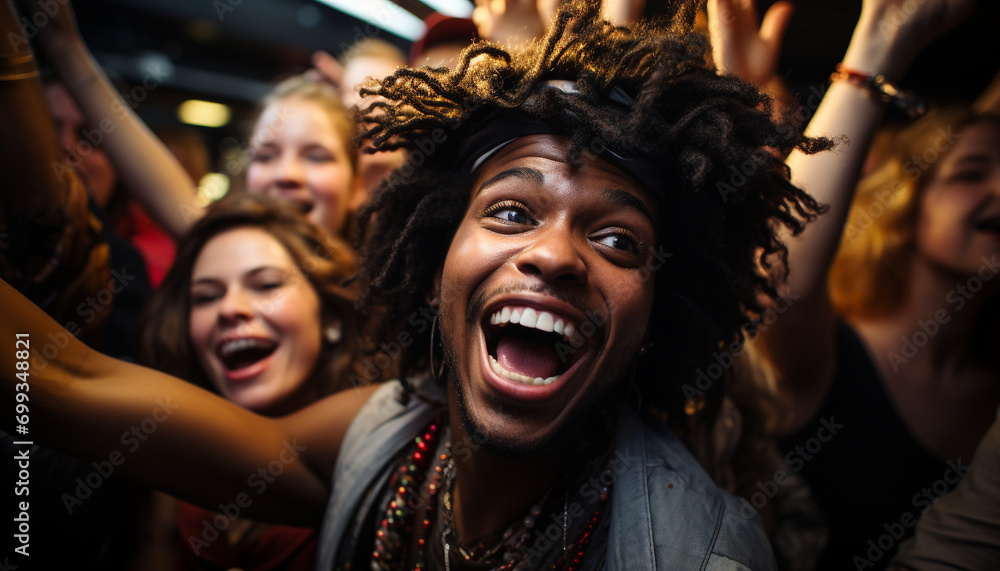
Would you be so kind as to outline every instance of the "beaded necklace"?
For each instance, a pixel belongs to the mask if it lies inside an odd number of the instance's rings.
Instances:
[[[425,516],[420,526],[422,536],[430,528],[437,503],[434,499],[439,489],[442,477],[442,464],[450,459],[450,443],[445,443],[445,452],[436,457],[436,448],[442,432],[442,416],[437,416],[423,433],[415,438],[410,451],[401,461],[399,467],[389,481],[389,485],[394,491],[385,515],[381,521],[375,537],[375,549],[372,555],[372,569],[386,571],[403,568],[406,563],[407,545],[414,532],[414,519],[420,507],[425,507]],[[419,550],[414,569],[424,569],[423,550],[426,538],[420,537],[418,541]],[[427,497],[421,497],[420,491],[426,481]]]
[[[576,571],[582,565],[584,554],[593,537],[594,531],[599,523],[607,501],[610,496],[610,484],[601,488],[598,498],[599,502],[584,530],[571,545],[567,543],[570,493],[566,491],[561,510],[553,510],[551,505],[546,505],[555,487],[549,490],[538,504],[534,505],[522,520],[511,525],[501,535],[489,537],[468,548],[458,541],[451,500],[451,490],[454,478],[453,462],[449,460],[440,489],[444,490],[443,499],[441,540],[445,571],[450,571],[452,557],[457,557],[460,561],[480,563],[493,571],[527,571],[533,565],[527,556],[528,553],[540,554],[532,538],[536,540],[542,536],[535,529],[536,523],[548,519],[538,517],[544,513],[551,513],[554,521],[562,511],[562,552],[550,569],[561,569],[565,571]],[[492,547],[487,547],[491,540],[496,544]],[[613,466],[609,459],[608,470]]]
[[[455,469],[449,441],[441,442],[447,427],[446,415],[436,417],[421,435],[416,437],[388,483],[393,493],[375,536],[375,549],[372,554],[371,567],[374,571],[404,570],[411,542],[417,534],[413,569],[443,569],[450,571],[452,558],[493,571],[524,571],[531,567],[529,552],[538,555],[546,551],[537,549],[532,537],[536,521],[542,513],[551,513],[554,521],[559,514],[549,500],[555,487],[549,490],[521,521],[514,523],[501,533],[493,534],[470,547],[462,545],[458,540],[451,498]],[[570,491],[566,489],[562,509],[562,552],[550,568],[577,571],[583,563],[583,557],[605,510],[611,487],[610,483],[599,490],[599,500],[585,528],[571,545],[567,543]],[[428,545],[435,522],[440,528],[440,545],[443,550],[443,561],[428,562]],[[415,520],[420,508],[424,508],[423,518],[417,526]],[[609,459],[606,469],[611,470],[614,463]]]

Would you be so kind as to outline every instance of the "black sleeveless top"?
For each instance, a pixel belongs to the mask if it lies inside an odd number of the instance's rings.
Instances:
[[[837,357],[834,381],[817,416],[803,429],[782,439],[780,445],[787,463],[805,478],[828,521],[830,531],[829,542],[818,570],[885,569],[902,540],[912,535],[917,519],[933,500],[954,488],[964,470],[933,456],[916,441],[900,418],[872,359],[856,332],[844,322],[838,322],[836,335]]]

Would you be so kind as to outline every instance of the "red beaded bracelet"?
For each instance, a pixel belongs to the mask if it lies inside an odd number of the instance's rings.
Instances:
[[[847,68],[841,63],[836,66],[836,71],[831,74],[830,81],[836,81],[841,80],[853,85],[863,88],[883,102],[890,103],[912,118],[921,117],[927,110],[927,106],[923,99],[911,92],[900,89],[881,74],[871,74]]]

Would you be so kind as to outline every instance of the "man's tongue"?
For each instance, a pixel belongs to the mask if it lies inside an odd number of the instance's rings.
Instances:
[[[554,346],[547,343],[540,343],[528,341],[511,335],[506,335],[499,340],[496,357],[501,366],[507,370],[532,378],[546,378],[556,375],[559,367],[559,358]]]

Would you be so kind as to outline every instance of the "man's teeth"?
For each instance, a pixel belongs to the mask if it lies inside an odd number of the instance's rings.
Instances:
[[[523,384],[530,385],[548,385],[558,379],[559,375],[552,376],[544,379],[540,377],[532,378],[515,372],[509,371],[502,366],[491,354],[489,357],[492,370],[498,375]]]
[[[519,324],[524,327],[533,328],[547,332],[554,332],[568,339],[573,337],[575,330],[574,326],[546,311],[538,311],[529,307],[514,307],[506,306],[491,315],[490,321],[491,325],[503,325],[508,323]]]

